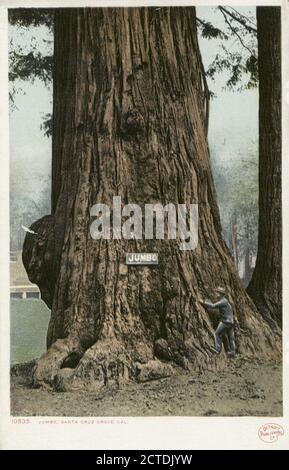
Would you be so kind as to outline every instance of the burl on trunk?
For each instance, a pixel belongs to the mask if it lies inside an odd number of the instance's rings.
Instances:
[[[263,320],[244,291],[222,237],[217,202],[210,166],[206,134],[208,118],[208,94],[197,39],[195,8],[88,8],[57,10],[55,15],[52,202],[52,214],[31,225],[38,235],[27,234],[23,254],[23,260],[31,281],[39,285],[43,298],[52,311],[47,338],[47,351],[39,360],[34,373],[34,385],[47,385],[63,390],[79,387],[96,388],[113,381],[133,379],[144,380],[169,375],[178,367],[197,369],[224,365],[225,353],[216,359],[210,351],[213,338],[214,321],[197,300],[199,296],[209,296],[217,284],[225,285],[235,305],[238,350],[247,355],[257,354],[263,357],[277,357],[280,347],[275,334]],[[199,204],[199,243],[194,251],[181,251],[177,240],[93,240],[90,234],[90,209],[94,203],[104,203],[110,206],[114,195],[119,195],[124,203],[137,203],[142,207],[147,203]],[[153,267],[126,266],[125,253],[132,252],[158,252],[159,264]]]

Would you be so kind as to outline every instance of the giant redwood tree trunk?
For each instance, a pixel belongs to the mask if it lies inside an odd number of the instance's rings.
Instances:
[[[257,7],[258,48],[259,60],[259,203],[259,217],[258,250],[256,265],[252,278],[247,290],[262,314],[271,325],[275,323],[282,324],[282,234],[281,191],[281,9],[274,7]]]
[[[221,284],[227,288],[235,304],[238,351],[247,355],[257,354],[267,358],[279,355],[279,343],[244,291],[222,237],[218,208],[210,167],[207,140],[208,96],[197,39],[195,8],[163,8],[99,9],[58,9],[55,18],[53,161],[52,191],[53,213],[32,225],[37,236],[28,234],[25,242],[23,258],[30,279],[40,286],[42,297],[52,309],[47,339],[48,351],[39,359],[34,375],[35,385],[53,385],[62,391],[76,387],[96,388],[110,382],[136,378],[140,380],[171,374],[179,366],[197,369],[224,365],[225,353],[216,358],[210,351],[215,323],[211,316],[196,299],[200,297],[210,297],[214,288]],[[180,251],[178,240],[93,240],[90,235],[90,207],[97,202],[112,206],[112,198],[115,194],[121,196],[123,203],[137,203],[143,208],[145,203],[199,203],[199,245],[194,251]],[[127,266],[125,260],[126,252],[158,252],[159,262],[157,266]]]

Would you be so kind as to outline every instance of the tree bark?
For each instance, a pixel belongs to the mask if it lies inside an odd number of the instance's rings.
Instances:
[[[43,297],[52,310],[47,339],[48,352],[39,359],[34,375],[34,385],[47,385],[62,390],[84,387],[93,389],[113,381],[140,380],[169,375],[179,366],[197,369],[223,366],[226,359],[224,352],[217,359],[210,351],[213,339],[214,323],[211,316],[197,300],[198,296],[210,297],[214,288],[221,284],[225,286],[236,307],[236,331],[239,351],[248,355],[258,354],[263,357],[278,357],[281,345],[245,293],[221,234],[220,219],[210,167],[207,141],[208,95],[197,39],[195,8],[88,8],[84,9],[58,9],[55,15],[52,203],[53,213],[32,225],[38,235],[27,235],[24,247],[23,260],[30,278],[40,286]],[[111,205],[114,195],[119,195],[124,203],[137,203],[143,208],[145,203],[199,203],[199,245],[194,251],[179,251],[179,240],[93,240],[90,235],[90,207],[97,202]],[[129,252],[158,252],[159,264],[154,267],[125,265],[125,255]]]
[[[247,291],[264,317],[271,324],[275,322],[282,326],[282,233],[281,190],[281,11],[280,7],[257,7],[257,16],[259,67],[259,216],[258,249],[255,269]]]

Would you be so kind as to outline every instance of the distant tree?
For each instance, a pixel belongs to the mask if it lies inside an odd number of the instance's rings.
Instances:
[[[230,250],[236,266],[239,271],[241,270],[240,261],[243,260],[245,266],[244,283],[247,284],[252,273],[252,261],[255,257],[257,252],[258,214],[258,155],[254,153],[255,144],[248,142],[248,149],[246,153],[241,153],[232,159],[228,155],[226,160],[219,161],[214,151],[211,152],[213,170],[218,196],[218,201],[220,208],[223,233],[226,242]]]
[[[213,80],[218,73],[226,71],[228,77],[224,85],[227,89],[234,90],[250,89],[258,86],[258,64],[257,35],[256,18],[243,14],[241,8],[237,10],[230,6],[219,6],[214,8],[216,16],[221,15],[224,21],[223,29],[216,28],[213,24],[199,17],[197,19],[199,33],[203,38],[212,39],[218,39],[219,43],[219,51],[206,71],[206,76]]]

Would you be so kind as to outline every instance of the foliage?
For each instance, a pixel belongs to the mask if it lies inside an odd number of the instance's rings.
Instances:
[[[9,23],[11,28],[15,27],[20,40],[11,39],[9,43],[9,77],[10,89],[9,96],[12,109],[15,107],[15,99],[17,94],[23,91],[21,87],[21,82],[27,82],[34,83],[36,79],[42,81],[48,88],[51,84],[52,80],[53,58],[53,21],[54,11],[51,9],[9,9]],[[51,115],[46,115],[41,126],[46,136],[51,136]],[[36,38],[36,34],[40,27],[45,29],[45,39],[40,40]],[[25,35],[25,42],[27,42],[27,37],[31,36],[29,43],[24,46],[20,36]]]
[[[9,9],[8,12],[9,17],[8,17],[10,25],[16,25],[22,27],[35,27],[43,25],[47,26],[52,32],[53,28],[53,21],[54,11],[53,9],[37,8],[16,8],[14,9]]]
[[[52,135],[52,114],[50,113],[48,113],[44,115],[44,118],[42,124],[40,125],[40,129],[43,131],[45,136],[47,137],[51,137]]]

